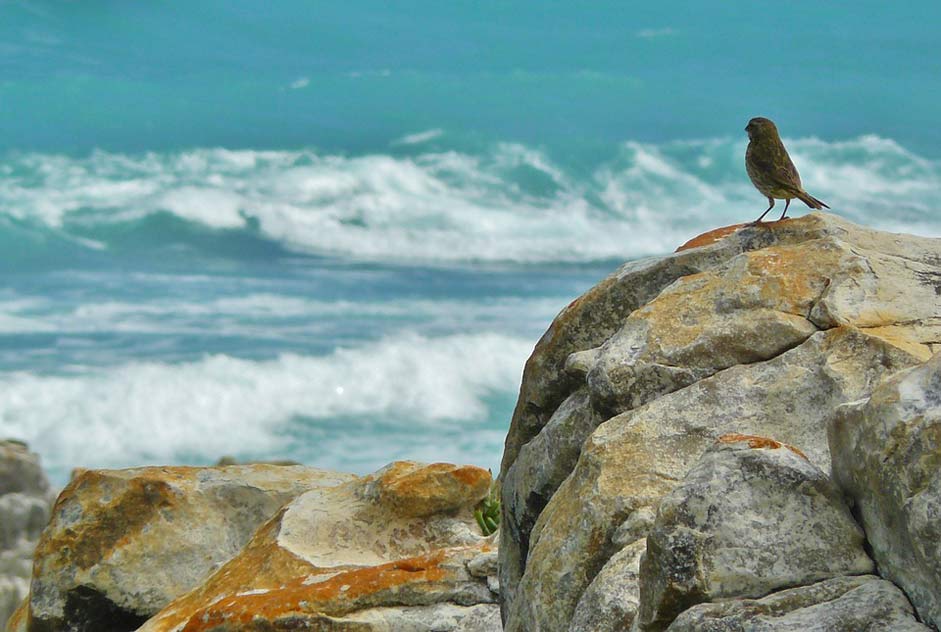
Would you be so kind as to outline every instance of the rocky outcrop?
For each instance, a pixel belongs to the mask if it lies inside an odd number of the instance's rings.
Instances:
[[[311,488],[322,489],[353,480],[353,476],[309,468],[266,465],[212,467],[152,467],[121,470],[85,470],[78,472],[56,501],[51,521],[37,545],[28,608],[28,631],[74,630],[78,631],[133,630],[175,598],[200,584],[206,577],[239,552],[260,525],[270,518],[283,504]]]
[[[33,552],[40,534],[48,521],[52,499],[49,483],[41,469],[38,456],[30,452],[25,444],[11,440],[0,441],[0,630],[4,627],[14,611],[27,594],[31,572]]]
[[[904,590],[923,619],[941,629],[941,353],[925,364],[891,378],[877,388],[868,401],[846,404],[832,422],[829,434],[834,476],[854,500],[881,574]]]
[[[651,516],[720,436],[731,433],[766,437],[795,447],[806,456],[806,484],[831,491],[817,494],[832,515],[849,516],[833,497],[833,486],[822,473],[831,470],[826,427],[842,404],[866,398],[881,379],[927,361],[941,343],[941,242],[868,230],[830,215],[816,213],[798,219],[729,229],[704,238],[668,257],[629,263],[562,311],[536,347],[526,367],[505,450],[501,474],[503,506],[500,552],[504,615],[508,631],[617,629],[652,607],[640,576],[653,576],[654,555],[641,565],[637,551],[651,553],[647,540]],[[867,572],[858,564],[794,576],[807,583],[835,574]],[[715,595],[699,584],[692,592],[707,600]],[[677,613],[651,618],[664,628]],[[770,581],[761,590],[775,590],[787,584]]]
[[[300,629],[323,630],[383,630],[488,632],[499,628],[496,575],[496,552],[491,539],[483,537],[473,516],[473,508],[488,494],[491,482],[489,472],[476,467],[398,462],[368,477],[331,488],[314,489],[296,498],[260,529],[244,549],[195,590],[175,600],[142,627],[140,632],[203,631],[221,632]]]
[[[679,485],[661,499],[640,566],[640,605],[636,629],[657,632],[665,629],[681,612],[698,603],[738,597],[760,597],[779,589],[810,584],[825,578],[870,573],[874,565],[863,549],[863,531],[853,519],[839,489],[797,449],[760,437],[731,434],[723,436],[702,456]]]
[[[698,605],[684,612],[670,626],[667,632],[743,632],[747,630],[760,630],[764,632],[791,632],[798,630],[805,632],[928,632],[929,628],[915,620],[911,606],[903,593],[894,584],[872,576],[835,578],[811,585],[780,591],[762,599],[752,600],[737,600]]]

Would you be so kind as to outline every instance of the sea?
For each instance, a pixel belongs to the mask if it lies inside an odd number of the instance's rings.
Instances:
[[[0,436],[28,441],[60,486],[74,468],[213,463],[224,455],[243,460],[284,459],[364,474],[398,458],[498,466],[525,359],[558,310],[627,260],[667,253],[700,231],[756,218],[767,205],[744,174],[745,124],[754,115],[775,119],[808,190],[849,220],[888,230],[941,237],[941,2],[660,2],[441,1],[104,1],[0,0]]]

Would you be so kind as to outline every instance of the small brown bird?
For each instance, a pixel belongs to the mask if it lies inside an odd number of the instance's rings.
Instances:
[[[746,170],[754,186],[767,197],[770,205],[753,224],[760,223],[765,215],[775,206],[775,199],[786,199],[785,209],[779,220],[785,218],[791,199],[798,198],[811,208],[816,209],[830,208],[826,204],[810,195],[803,189],[798,171],[791,160],[774,123],[767,118],[757,117],[751,119],[745,129],[750,138],[745,157]]]

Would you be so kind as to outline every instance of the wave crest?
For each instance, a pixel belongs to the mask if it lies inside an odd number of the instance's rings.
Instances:
[[[362,463],[363,472],[390,458],[385,441],[397,441],[396,449],[414,456],[425,453],[421,445],[430,434],[448,435],[446,426],[454,426],[457,436],[470,434],[488,419],[489,401],[495,394],[511,397],[519,387],[519,370],[532,347],[526,340],[492,333],[433,337],[405,333],[356,348],[339,349],[326,356],[282,355],[274,359],[255,361],[218,354],[187,364],[140,362],[73,375],[47,376],[25,373],[6,374],[0,397],[0,435],[21,437],[41,453],[48,466],[58,472],[79,462],[88,467],[127,466],[131,464],[190,461],[210,462],[225,454],[245,453],[246,447],[256,456],[280,454],[338,467],[363,462],[363,457],[335,458],[315,452],[311,457],[309,446],[291,450],[289,437],[304,433],[373,455],[376,462]],[[494,431],[491,442],[474,442],[479,455],[498,455],[501,432]],[[398,436],[389,439],[389,430],[370,432],[388,423]],[[328,432],[318,430],[321,424],[337,425]],[[299,422],[307,429],[300,432],[290,426]]]
[[[563,262],[629,258],[668,251],[698,231],[751,219],[762,211],[764,202],[745,177],[743,166],[744,142],[724,139],[653,144],[626,142],[611,160],[587,168],[554,160],[545,151],[506,142],[478,154],[454,150],[419,153],[430,132],[403,138],[400,155],[338,156],[309,150],[281,151],[202,149],[166,154],[123,155],[98,151],[85,158],[35,154],[7,157],[0,165],[0,215],[75,236],[112,246],[119,235],[100,234],[102,227],[139,221],[166,212],[192,225],[211,230],[256,231],[261,236],[296,252],[384,260]],[[941,235],[941,223],[933,208],[934,193],[941,189],[941,164],[913,154],[890,139],[868,136],[846,141],[827,142],[812,138],[787,141],[807,188],[841,214],[881,228]],[[448,140],[441,130],[433,130],[437,148]]]

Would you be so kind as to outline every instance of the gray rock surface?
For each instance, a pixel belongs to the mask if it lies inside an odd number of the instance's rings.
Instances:
[[[313,488],[334,486],[357,477],[308,467],[265,465],[247,465],[223,467],[149,467],[118,470],[85,470],[78,472],[57,498],[50,523],[37,544],[29,598],[30,631],[72,630],[79,632],[102,630],[107,623],[111,630],[133,630],[174,598],[190,589],[239,552],[258,527],[275,514],[284,503]]]
[[[472,511],[491,489],[491,474],[480,467],[396,462],[371,475],[333,487],[312,490],[297,497],[262,526],[241,552],[195,589],[173,601],[140,628],[140,632],[242,632],[257,630],[458,631],[474,632],[499,629],[499,607],[493,579],[496,572],[495,538],[482,536]]]
[[[25,444],[12,440],[0,441],[0,630],[4,627],[7,621],[28,593],[33,553],[39,536],[49,519],[52,497],[49,484],[41,468],[38,456],[30,452]]]
[[[617,527],[632,516],[650,510],[685,477],[689,468],[718,437],[727,433],[769,435],[803,450],[815,465],[825,471],[829,469],[829,455],[826,445],[826,421],[840,403],[864,396],[881,374],[911,366],[919,360],[884,340],[855,329],[842,328],[817,333],[800,346],[769,361],[733,367],[611,419],[599,426],[586,442],[574,471],[562,484],[534,524],[526,571],[517,588],[518,612],[507,620],[507,630],[566,630],[582,595],[609,558],[621,548],[614,540]]]
[[[760,597],[780,588],[810,584],[825,578],[870,573],[874,567],[863,548],[863,534],[831,479],[794,449],[765,438],[741,435],[725,435],[705,452],[682,482],[661,500],[640,566],[640,603],[637,630],[656,632],[664,630],[678,614],[695,604],[729,598]]]
[[[589,603],[604,603],[605,580],[594,581],[625,544],[615,543],[615,529],[638,512],[649,511],[683,479],[692,465],[718,436],[732,432],[769,436],[800,448],[815,466],[829,472],[830,458],[825,429],[838,406],[867,396],[882,377],[925,362],[941,344],[941,241],[872,231],[827,214],[815,213],[800,218],[758,226],[732,227],[704,237],[674,255],[629,263],[563,310],[537,345],[526,367],[502,462],[503,516],[500,547],[503,612],[508,630],[567,631],[577,612],[590,612]]]
[[[588,587],[579,602],[574,614],[568,632],[621,632],[629,629],[634,622],[640,602],[639,587],[640,561],[646,549],[646,539],[639,539],[625,546],[612,556]]]
[[[846,405],[832,423],[829,434],[834,476],[855,501],[881,574],[904,590],[923,619],[941,628],[941,353],[922,366],[897,375],[876,388],[869,400]]]
[[[562,310],[538,342],[525,367],[520,393],[507,436],[501,468],[501,481],[516,460],[521,448],[541,432],[562,402],[576,389],[583,385],[588,366],[579,367],[576,361],[566,369],[566,362],[573,353],[590,350],[601,345],[620,328],[631,312],[649,302],[663,289],[681,277],[698,273],[728,260],[739,253],[779,243],[788,243],[825,236],[840,229],[825,221],[802,222],[796,230],[776,231],[763,228],[747,229],[730,234],[726,238],[706,246],[676,253],[666,257],[648,258],[627,263]],[[504,516],[502,523],[500,547],[502,559],[500,580],[504,590],[502,606],[505,615],[511,608],[519,580],[525,568],[529,532]],[[574,465],[574,457],[571,462],[561,461],[563,470],[570,471]],[[504,511],[514,509],[504,502]]]
[[[893,583],[871,576],[833,578],[811,585],[780,591],[758,600],[739,600],[698,605],[684,612],[667,628],[668,632],[928,632],[929,628],[916,620],[911,606],[903,593]]]

